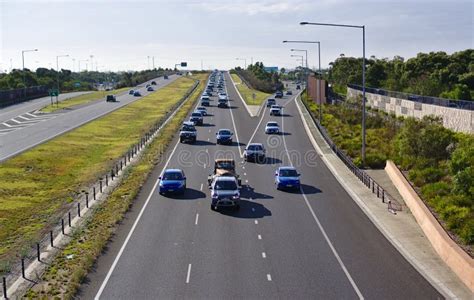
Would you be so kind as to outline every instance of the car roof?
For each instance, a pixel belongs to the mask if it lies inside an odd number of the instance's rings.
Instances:
[[[222,128],[218,130],[219,132],[222,131],[227,131],[231,132],[231,130],[230,129]]]
[[[267,122],[267,125],[278,125],[278,123],[274,121],[271,121]]]
[[[183,125],[194,126],[194,123],[192,122],[187,121],[183,122]]]
[[[261,143],[251,143],[247,145],[250,146],[262,146],[263,148],[263,144]]]
[[[166,173],[179,173],[177,172],[182,173],[184,172],[180,169],[167,169],[163,172]]]
[[[215,162],[235,162],[234,159],[218,158],[220,159],[215,159]]]
[[[206,108],[202,106],[200,106],[196,108],[198,109],[196,110],[206,110]]]
[[[278,170],[295,170],[297,169],[291,166],[281,166],[283,167],[279,167]]]
[[[216,177],[215,180],[218,181],[234,181],[234,182],[236,181],[235,177],[231,176],[218,176],[220,177]]]

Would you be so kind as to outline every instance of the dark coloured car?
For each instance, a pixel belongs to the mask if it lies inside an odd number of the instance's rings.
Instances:
[[[283,96],[283,92],[281,91],[277,91],[275,94],[275,98],[282,98]]]
[[[152,88],[151,86],[147,88],[147,91],[151,92],[154,91],[153,86]]]
[[[139,91],[135,91],[133,95],[136,97],[138,97],[142,96],[140,92]]]
[[[164,75],[163,77],[164,79],[168,79],[168,75]]]
[[[271,98],[267,99],[267,101],[266,106],[268,107],[272,107],[270,106],[276,105],[276,100],[274,98]]]
[[[224,99],[222,98],[218,100],[218,105],[216,105],[220,108],[226,108],[228,107],[228,103],[227,99]]]
[[[286,95],[292,95],[292,91],[291,90],[287,90]]]
[[[106,102],[115,102],[117,101],[115,95],[107,95],[106,98]]]
[[[300,90],[301,88],[300,84],[299,86],[298,84],[296,87],[297,90]]]
[[[151,85],[157,85],[157,84],[154,80],[153,82],[152,80]]]
[[[262,143],[251,143],[249,144],[248,144],[244,151],[244,161],[253,161],[259,163],[264,162],[265,160],[265,155],[266,151]]]
[[[191,122],[193,122],[195,126],[202,126],[203,124],[203,117],[202,113],[198,112],[194,112],[191,114],[190,121]]]
[[[134,92],[134,90],[130,90],[129,93],[129,95],[134,95],[135,90]]]
[[[159,188],[159,194],[175,193],[184,194],[186,189],[186,178],[184,172],[180,169],[166,169],[163,173],[159,178],[160,179]]]
[[[191,122],[184,122],[180,130],[179,137],[180,135],[180,141],[181,143],[188,142],[192,143],[196,142],[197,138],[197,132],[193,123]]]
[[[232,139],[233,133],[228,129],[220,129],[216,134],[216,143],[219,144],[232,144]]]

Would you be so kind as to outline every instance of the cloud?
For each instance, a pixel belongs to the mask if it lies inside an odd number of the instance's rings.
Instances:
[[[216,2],[212,1],[207,2],[195,3],[194,5],[204,10],[214,12],[223,12],[239,14],[243,14],[251,16],[258,14],[277,14],[303,11],[311,2],[297,1],[299,2],[289,1],[259,1],[259,2],[240,0],[235,1],[228,2],[220,1]]]

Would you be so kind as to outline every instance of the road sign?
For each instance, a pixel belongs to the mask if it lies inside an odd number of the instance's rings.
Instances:
[[[181,67],[187,67],[187,62],[181,62]]]
[[[50,89],[49,92],[49,96],[53,97],[54,96],[58,96],[59,94],[59,90],[57,89]]]
[[[81,83],[79,82],[75,82],[74,85],[74,87],[80,87],[81,85]]]

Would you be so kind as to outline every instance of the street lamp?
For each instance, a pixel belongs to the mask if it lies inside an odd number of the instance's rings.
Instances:
[[[26,79],[25,74],[24,57],[24,53],[29,52],[35,52],[39,50],[37,49],[33,49],[29,50],[22,50],[22,67],[24,90],[24,96],[26,99]]]
[[[305,43],[318,44],[318,62],[319,68],[318,66],[319,72],[318,90],[319,106],[319,118],[320,124],[322,121],[322,106],[321,87],[321,82],[322,78],[321,65],[320,45],[320,41],[311,41],[289,40],[284,40],[283,43]]]
[[[69,55],[58,55],[56,56],[57,68],[57,95],[59,95],[59,58],[62,57],[69,57]],[[57,101],[58,103],[58,98]]]
[[[236,58],[236,60],[244,60],[245,68],[246,69],[247,69],[246,60],[246,58]]]
[[[308,56],[308,52],[307,50],[299,49],[290,49],[290,51],[295,52],[305,52],[306,67],[305,72],[306,77],[305,75],[306,80],[305,81],[306,93],[308,93]]]
[[[362,74],[363,97],[362,102],[362,156],[362,165],[365,166],[366,150],[366,130],[365,126],[366,112],[365,106],[366,108],[365,85],[365,63],[366,65],[365,58],[365,25],[350,25],[340,24],[322,23],[304,22],[300,22],[300,25],[308,25],[323,26],[342,27],[362,29],[362,41],[363,51]]]

